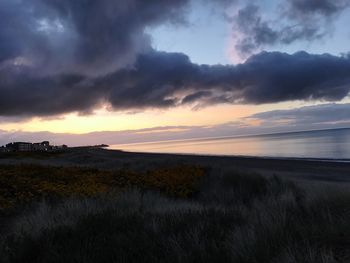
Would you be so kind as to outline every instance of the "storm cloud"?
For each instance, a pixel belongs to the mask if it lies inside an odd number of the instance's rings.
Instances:
[[[2,0],[0,4],[0,104],[0,116],[11,117],[53,116],[71,112],[86,114],[92,113],[95,109],[106,105],[111,110],[136,110],[152,108],[168,108],[183,105],[191,105],[198,107],[221,103],[246,103],[257,104],[296,100],[313,100],[336,101],[348,96],[350,89],[350,56],[317,55],[300,52],[291,55],[279,52],[263,52],[249,58],[245,63],[237,65],[201,65],[192,63],[186,54],[160,52],[152,48],[150,40],[145,31],[149,27],[164,23],[184,23],[184,16],[189,0],[118,1],[106,0],[97,1],[89,0]],[[256,24],[266,28],[266,34],[261,36],[262,39],[276,37],[263,22],[257,20]],[[220,3],[227,3],[227,0],[221,0]]]
[[[94,75],[112,72],[117,69],[132,65],[137,54],[150,48],[150,39],[144,32],[144,28],[166,22],[177,23],[183,22],[183,13],[188,0],[180,0],[176,1],[168,0],[143,1],[139,0],[98,0],[2,0],[0,4],[0,65],[19,64],[30,65],[45,73],[80,73]]]

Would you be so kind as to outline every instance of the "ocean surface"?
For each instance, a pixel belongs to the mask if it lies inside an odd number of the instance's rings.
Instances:
[[[274,157],[285,158],[306,158],[329,159],[334,159],[350,161],[350,128],[348,129],[341,129],[299,132],[274,134],[239,137],[228,137],[167,141],[147,143],[112,145],[109,149],[117,149],[126,151],[137,152],[166,153],[189,154],[221,155],[244,156]]]

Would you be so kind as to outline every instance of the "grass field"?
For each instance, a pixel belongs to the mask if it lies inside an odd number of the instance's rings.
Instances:
[[[200,166],[182,165],[155,168],[138,172],[124,169],[112,171],[73,167],[54,167],[34,165],[1,166],[0,178],[1,182],[0,191],[2,211],[22,211],[4,221],[0,242],[0,262],[133,262],[231,262],[254,263],[276,262],[281,263],[350,263],[350,192],[321,189],[306,190],[290,181],[282,180],[278,177],[267,177],[256,174],[216,169],[209,170]]]

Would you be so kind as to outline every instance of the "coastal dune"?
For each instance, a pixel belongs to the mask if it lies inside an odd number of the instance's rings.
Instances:
[[[2,183],[0,187],[0,262],[107,262],[232,262],[345,263],[350,261],[350,229],[348,224],[350,220],[350,163],[340,162],[232,157],[136,153],[102,149],[94,147],[81,147],[53,153],[13,153],[0,155],[0,174]]]

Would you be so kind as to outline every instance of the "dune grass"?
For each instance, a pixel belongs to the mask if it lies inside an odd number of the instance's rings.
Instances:
[[[303,190],[294,183],[274,177],[269,178],[254,174],[246,174],[235,171],[212,171],[210,175],[203,176],[202,167],[179,167],[175,168],[165,168],[137,175],[131,172],[125,177],[130,179],[133,183],[114,194],[103,193],[87,197],[75,196],[56,203],[40,201],[31,209],[12,220],[0,238],[0,258],[3,263],[22,262],[178,262],[190,262],[291,263],[350,263],[350,192],[325,192],[318,194]],[[150,184],[149,187],[134,188],[143,184]],[[192,191],[183,193],[184,185]],[[158,192],[150,191],[158,188],[163,190]]]

